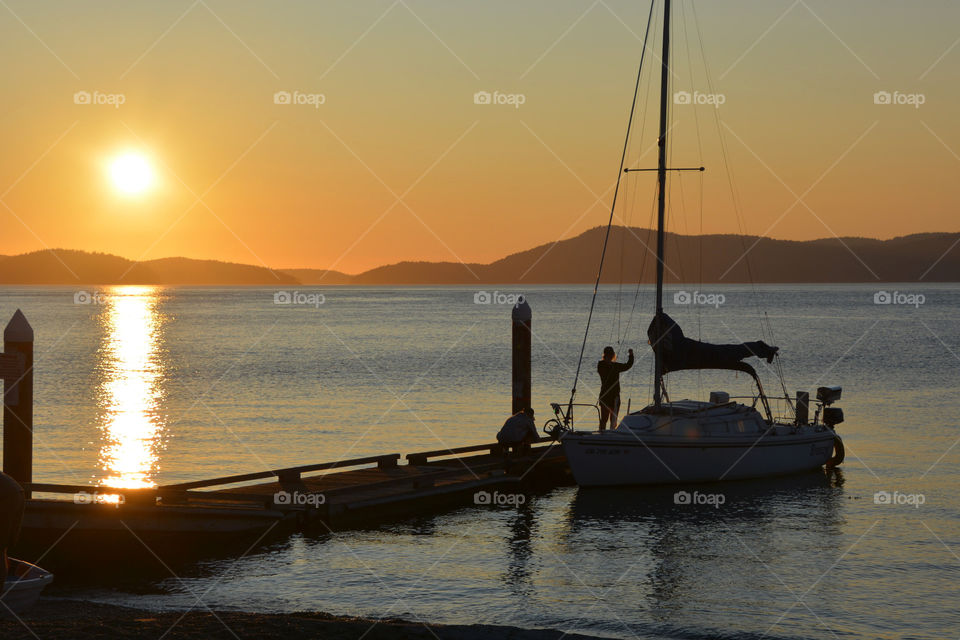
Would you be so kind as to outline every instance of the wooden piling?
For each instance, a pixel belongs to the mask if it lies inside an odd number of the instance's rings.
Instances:
[[[513,307],[512,314],[512,413],[518,413],[531,405],[532,390],[531,375],[532,314],[532,310],[526,300],[521,300]]]
[[[3,418],[3,470],[22,485],[32,482],[33,423],[33,350],[34,334],[32,328],[22,312],[18,308],[4,330],[4,360],[15,366],[4,367],[4,381]],[[25,489],[25,497],[30,498],[30,491]]]

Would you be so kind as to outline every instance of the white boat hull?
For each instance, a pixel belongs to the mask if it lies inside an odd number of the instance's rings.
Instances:
[[[581,486],[641,485],[716,481],[767,477],[802,472],[821,467],[832,458],[835,436],[831,430],[791,435],[771,435],[713,438],[685,438],[681,436],[634,435],[617,432],[595,433],[566,433],[562,439],[563,447],[576,483]]]
[[[41,593],[53,580],[53,574],[33,564],[20,560],[8,558],[8,573],[0,598],[0,616],[5,617],[9,614],[16,614],[22,612],[35,604]]]

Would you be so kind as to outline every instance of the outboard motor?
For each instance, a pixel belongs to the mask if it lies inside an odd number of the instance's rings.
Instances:
[[[838,407],[826,407],[823,411],[823,423],[832,428],[836,425],[842,423],[844,419],[843,410]]]

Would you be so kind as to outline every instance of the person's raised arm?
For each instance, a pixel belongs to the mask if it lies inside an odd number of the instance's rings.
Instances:
[[[617,363],[618,369],[621,372],[629,370],[633,366],[634,362],[634,353],[632,349],[628,349],[628,361],[625,363]]]

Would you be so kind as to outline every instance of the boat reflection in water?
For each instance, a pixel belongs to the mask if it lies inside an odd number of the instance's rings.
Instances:
[[[841,586],[834,581],[817,581],[842,555],[837,543],[842,536],[844,494],[841,470],[812,472],[774,479],[678,486],[579,489],[570,506],[559,545],[577,549],[577,557],[570,567],[577,575],[562,592],[574,592],[581,579],[585,584],[609,584],[613,575],[616,598],[604,601],[626,619],[638,608],[646,611],[651,625],[644,633],[677,633],[691,617],[704,615],[704,602],[722,611],[737,611],[737,615],[723,616],[723,627],[732,634],[777,626],[780,614],[808,606],[828,613],[845,599]],[[800,605],[797,600],[813,583],[819,587]],[[811,557],[818,558],[814,575],[803,572]]]
[[[100,315],[104,336],[97,362],[99,419],[98,424],[101,434],[101,447],[98,458],[101,485],[122,488],[144,488],[156,486],[155,478],[158,468],[159,455],[166,429],[166,421],[162,406],[164,395],[164,362],[160,352],[161,334],[164,319],[159,310],[160,288],[147,286],[119,286],[107,290],[103,298],[104,309]]]

